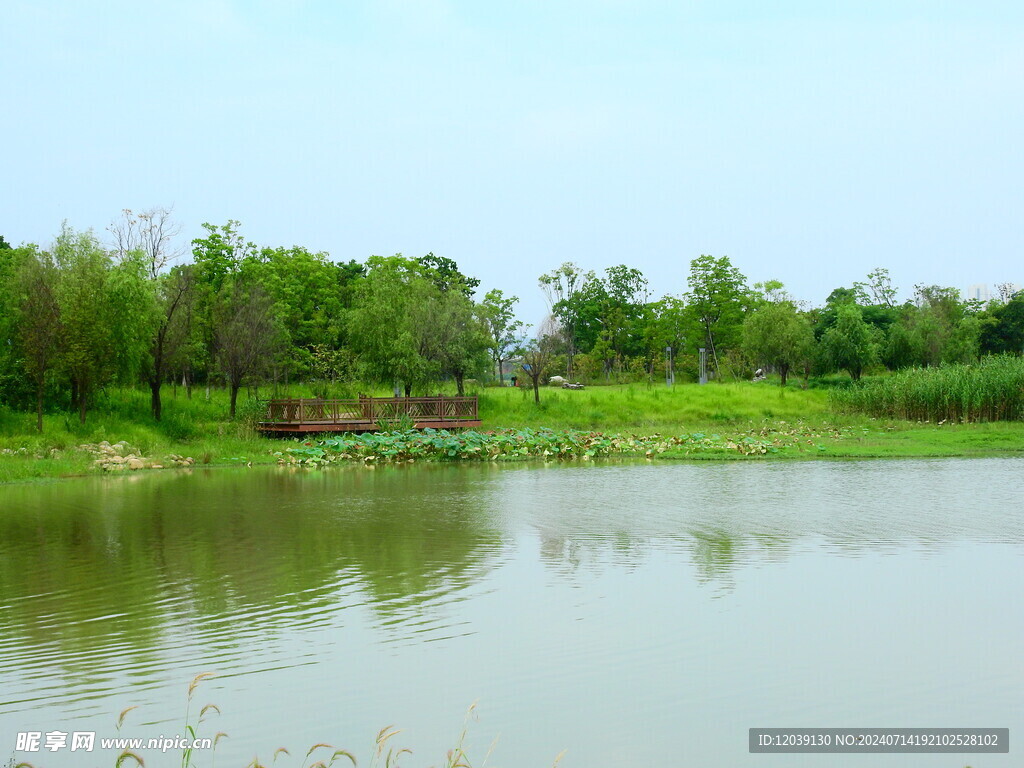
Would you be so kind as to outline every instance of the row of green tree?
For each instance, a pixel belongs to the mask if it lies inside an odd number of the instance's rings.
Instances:
[[[78,232],[66,225],[48,250],[32,244],[14,248],[0,238],[0,403],[34,404],[40,429],[47,401],[62,400],[84,420],[97,391],[108,385],[145,383],[150,389],[153,418],[162,418],[161,387],[168,382],[181,382],[191,396],[192,385],[222,382],[230,389],[231,416],[235,415],[238,392],[245,382],[336,382],[360,379],[386,383],[409,393],[445,379],[454,380],[461,394],[465,378],[499,369],[519,345],[521,324],[513,317],[516,300],[495,289],[478,302],[473,299],[479,281],[463,275],[453,261],[430,254],[413,260],[399,255],[342,263],[299,247],[283,248],[261,247],[244,239],[235,220],[219,226],[204,224],[205,234],[191,242],[191,261],[177,244],[178,227],[167,210],[155,209],[139,214],[128,211],[109,228],[112,243],[104,244],[93,231]]]
[[[759,366],[776,370],[784,383],[793,369],[805,374],[845,370],[856,380],[869,368],[882,365],[892,370],[951,362],[973,362],[986,354],[1024,351],[1024,296],[1003,285],[1000,298],[988,303],[962,300],[956,288],[916,285],[912,299],[899,304],[887,270],[874,269],[863,282],[833,290],[823,307],[806,308],[792,298],[778,280],[751,284],[726,257],[701,256],[691,262],[685,293],[651,301],[646,279],[638,269],[622,265],[608,268],[602,277],[568,262],[539,279],[551,305],[554,322],[547,335],[552,361],[563,355],[568,376],[583,379],[629,372],[651,375],[677,357],[692,370],[697,348],[705,348],[711,375],[744,376]]]
[[[230,389],[232,417],[244,382],[315,382],[376,381],[409,394],[450,379],[462,394],[465,379],[502,373],[514,357],[526,364],[516,369],[537,387],[550,373],[585,380],[657,376],[681,369],[695,376],[698,349],[704,348],[712,375],[745,376],[759,366],[777,370],[784,385],[789,374],[845,370],[855,379],[874,365],[894,369],[978,360],[984,354],[1024,350],[1024,296],[1008,292],[988,304],[961,300],[956,289],[920,285],[909,302],[898,303],[886,269],[875,269],[864,282],[834,290],[822,308],[805,308],[775,280],[751,285],[727,257],[700,256],[692,261],[684,293],[653,299],[641,270],[625,265],[611,266],[600,276],[568,262],[539,278],[552,314],[531,340],[515,316],[516,298],[494,289],[477,300],[478,280],[463,274],[452,260],[430,254],[416,259],[399,255],[340,263],[300,247],[264,247],[244,239],[235,221],[205,227],[186,253],[170,211],[154,209],[141,213],[126,212],[109,227],[106,244],[92,231],[79,232],[65,225],[48,250],[31,244],[13,248],[0,237],[0,401],[35,408],[40,426],[47,402],[64,402],[84,420],[97,391],[113,383],[148,385],[154,419],[162,418],[161,387],[179,381],[191,395],[192,386],[221,382]]]

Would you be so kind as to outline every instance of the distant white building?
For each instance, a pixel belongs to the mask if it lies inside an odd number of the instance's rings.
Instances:
[[[972,285],[962,292],[965,301],[976,300],[986,303],[996,298],[1007,299],[1021,290],[1020,286],[1014,283],[1007,282],[1000,284],[993,291],[987,284],[978,284]]]
[[[969,286],[963,293],[965,301],[977,300],[987,303],[991,298],[991,293],[987,284],[977,284]]]

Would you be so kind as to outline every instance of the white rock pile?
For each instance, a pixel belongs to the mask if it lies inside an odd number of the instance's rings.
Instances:
[[[131,471],[143,469],[161,469],[165,467],[186,467],[191,466],[195,463],[193,457],[186,457],[175,454],[169,454],[164,462],[142,456],[140,451],[131,447],[125,440],[112,444],[106,441],[95,444],[84,444],[77,447],[90,453],[95,457],[94,465],[105,471]]]

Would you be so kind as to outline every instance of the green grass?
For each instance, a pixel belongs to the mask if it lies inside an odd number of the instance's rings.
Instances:
[[[744,427],[767,420],[793,422],[800,420],[818,422],[831,417],[827,391],[794,387],[781,388],[765,382],[756,384],[744,383],[674,386],[636,384],[589,388],[580,391],[543,388],[539,407],[534,403],[532,390],[507,388],[482,390],[480,394],[480,414],[486,428],[536,428],[675,433]]]
[[[702,433],[719,436],[723,444],[749,438],[788,441],[792,432],[801,432],[802,443],[770,455],[848,457],[961,456],[1021,455],[1024,451],[1024,423],[1018,421],[981,424],[939,424],[860,415],[847,408],[837,409],[829,397],[843,397],[838,388],[813,386],[780,388],[770,382],[664,386],[634,384],[587,388],[581,391],[543,387],[539,407],[534,403],[532,389],[482,388],[470,392],[479,396],[483,430],[551,429],[557,432],[598,431],[611,435],[674,436]],[[240,418],[228,420],[228,392],[214,389],[208,401],[202,388],[194,390],[191,400],[167,387],[164,392],[164,419],[156,423],[149,414],[149,393],[140,389],[113,389],[102,395],[82,426],[74,415],[55,410],[45,415],[43,433],[35,432],[35,415],[0,406],[0,483],[98,473],[90,454],[76,447],[89,443],[125,441],[143,455],[159,461],[171,453],[193,457],[197,466],[276,463],[280,452],[295,442],[260,436],[253,428],[252,410],[246,418],[247,393],[240,395]],[[705,458],[738,455],[735,451],[672,450],[659,454],[665,457]],[[292,386],[278,396],[314,396],[311,387]],[[331,393],[335,396],[352,396],[362,388],[349,386],[350,391]],[[366,392],[383,396],[390,393],[364,388]]]
[[[992,456],[1024,456],[1024,422],[1007,422],[980,424],[919,424],[895,421],[883,422],[870,421],[866,431],[859,434],[854,430],[845,438],[826,441],[824,455],[836,458],[908,458],[949,457],[972,458]]]
[[[189,401],[180,388],[178,398],[172,398],[168,387],[165,395],[163,420],[157,423],[149,414],[149,393],[128,389],[113,390],[102,396],[94,409],[90,411],[85,425],[79,424],[77,415],[58,412],[45,414],[43,433],[35,431],[35,415],[0,407],[0,483],[80,475],[95,472],[92,455],[77,448],[84,444],[125,441],[144,456],[159,460],[172,453],[191,456],[199,464],[273,463],[272,442],[258,435],[248,421],[229,421],[227,392],[213,391],[210,402],[197,390]]]

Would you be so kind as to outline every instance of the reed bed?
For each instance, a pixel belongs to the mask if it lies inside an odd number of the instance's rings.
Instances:
[[[866,381],[861,385],[831,392],[832,405],[839,410],[861,412],[876,416],[924,422],[984,422],[1024,420],[1024,358],[1003,355],[987,357],[977,364],[953,364],[936,367],[907,369],[885,378]]]

